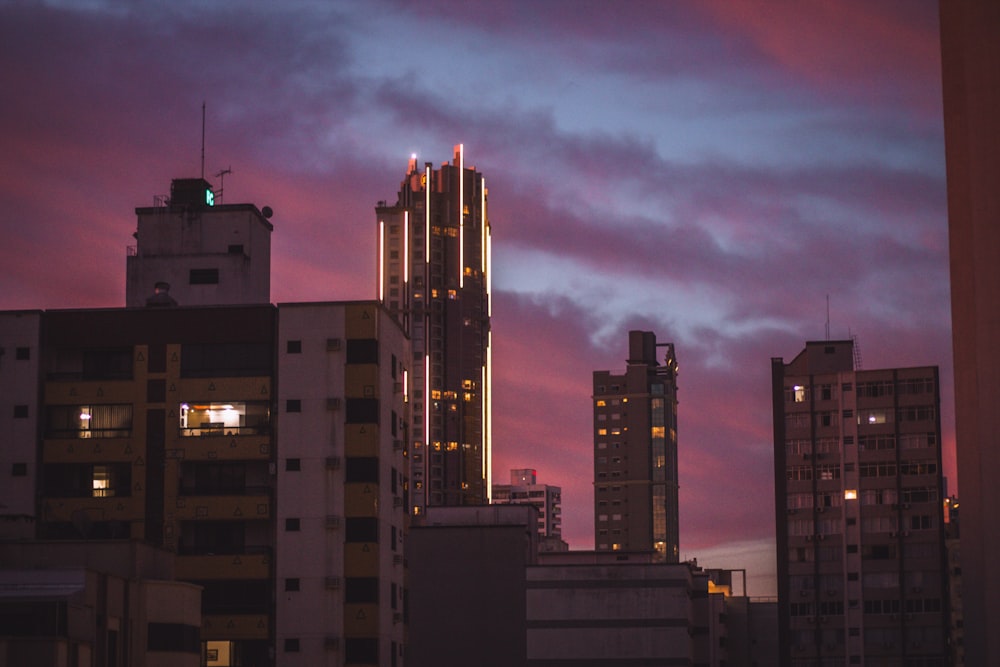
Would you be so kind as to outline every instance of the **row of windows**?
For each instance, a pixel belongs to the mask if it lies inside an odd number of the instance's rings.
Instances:
[[[838,438],[826,437],[821,437],[814,440],[801,438],[788,438],[785,443],[786,455],[806,455],[814,453],[836,453],[840,451],[841,443]],[[872,451],[893,450],[897,449],[897,438],[895,434],[858,435],[857,444],[860,451]],[[917,449],[934,447],[937,443],[937,434],[932,432],[900,434],[898,445],[901,449]],[[844,435],[843,446],[854,445],[854,436]]]
[[[935,382],[933,378],[919,378],[915,379],[882,380],[858,382],[856,386],[856,396],[863,398],[874,398],[891,396],[895,394],[906,395],[933,394],[935,390]],[[836,396],[836,390],[835,385],[827,383],[810,387],[803,385],[795,385],[784,388],[784,398],[786,403],[803,403],[808,401],[810,396],[810,389],[816,396],[818,400],[825,401],[833,400]],[[841,388],[842,392],[848,392],[855,388],[849,383],[842,383]]]
[[[936,418],[937,411],[934,406],[910,406],[893,409],[869,409],[859,410],[856,416],[853,410],[843,410],[839,415],[844,419],[856,419],[857,425],[876,425],[897,422],[909,422],[932,421]],[[786,427],[793,429],[808,428],[812,423],[817,428],[825,428],[837,426],[837,419],[838,413],[833,411],[820,411],[816,412],[792,412],[786,413],[785,418]]]
[[[938,469],[937,462],[917,461],[919,462],[904,462],[899,464],[888,462],[864,462],[857,465],[857,469],[861,478],[886,477],[894,477],[898,474],[907,476],[936,474]],[[786,467],[786,480],[790,481],[831,480],[841,479],[841,465],[835,464],[796,465]],[[843,465],[843,471],[850,472],[855,469],[855,463],[846,461]]]

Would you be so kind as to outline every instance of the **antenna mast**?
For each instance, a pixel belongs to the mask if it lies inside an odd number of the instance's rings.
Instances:
[[[201,145],[201,177],[204,181],[205,170],[204,172],[205,156],[205,115],[206,105],[203,100],[202,111],[202,122]]]
[[[826,296],[826,315],[825,336],[825,340],[830,340],[830,304],[829,293]]]
[[[233,174],[231,166],[215,174],[216,177],[220,179],[220,184],[219,188],[216,192],[216,199],[219,204],[223,203],[224,181],[224,176],[228,174]]]

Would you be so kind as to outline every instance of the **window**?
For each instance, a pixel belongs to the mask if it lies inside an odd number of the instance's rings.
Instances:
[[[289,354],[300,354],[302,351],[302,340],[288,340],[286,344],[286,352]]]
[[[378,604],[379,584],[379,579],[376,577],[347,577],[345,584],[345,602],[349,603],[372,604]]]
[[[181,403],[178,410],[180,435],[184,437],[235,435],[261,435],[269,432],[270,405],[265,401],[244,402],[240,401],[220,401],[201,403]]]
[[[13,410],[13,418],[28,418],[29,414],[29,410],[28,405],[14,405]]]
[[[345,540],[349,543],[369,542],[378,543],[378,520],[374,518],[360,517],[352,517],[346,519]]]
[[[284,652],[300,652],[300,642],[299,638],[285,638],[283,644]]]
[[[201,344],[183,344],[181,350],[181,377],[236,377],[269,376],[272,372],[273,347],[268,343],[205,343]]]
[[[286,464],[285,471],[301,471],[301,459],[297,458],[287,458],[286,460]]]
[[[152,652],[178,652],[199,654],[201,650],[200,627],[178,623],[158,623],[150,622],[147,628],[147,649]]]
[[[285,530],[291,532],[300,531],[300,518],[285,518]]]
[[[16,347],[15,352],[15,360],[30,360],[30,347]]]
[[[296,413],[301,412],[301,399],[288,399],[286,402],[286,412],[291,413]]]
[[[363,638],[349,637],[345,639],[345,663],[379,664],[378,638]]]
[[[100,438],[129,437],[132,432],[132,423],[133,409],[132,405],[71,405],[67,406],[49,406],[46,411],[46,438]]]
[[[285,581],[284,590],[290,592],[300,591],[300,578],[286,578]]]
[[[351,364],[378,364],[378,339],[348,339],[346,351],[346,363]]]
[[[219,273],[217,268],[202,268],[200,269],[191,269],[189,273],[189,284],[196,285],[215,284],[219,284]]]
[[[16,462],[12,464],[11,475],[17,477],[23,476],[27,476],[27,464],[22,462]]]
[[[351,483],[379,483],[379,459],[376,457],[348,457],[346,460],[346,470],[345,481]]]

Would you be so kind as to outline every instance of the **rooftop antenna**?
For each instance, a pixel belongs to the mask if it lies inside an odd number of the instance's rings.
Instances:
[[[849,334],[853,342],[853,353],[855,370],[863,370],[862,359],[858,336],[849,332]]]
[[[206,106],[205,101],[203,101],[202,110],[201,154],[201,177],[204,181],[205,169],[205,128]]]
[[[830,299],[828,293],[826,296],[826,315],[825,336],[825,340],[830,340]]]
[[[228,174],[233,174],[231,166],[215,174],[216,177],[220,179],[220,184],[218,189],[215,194],[217,203],[221,204],[224,190],[224,176]]]

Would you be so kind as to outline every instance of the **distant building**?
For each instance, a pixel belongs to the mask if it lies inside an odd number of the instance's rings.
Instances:
[[[537,472],[533,469],[512,469],[510,473],[510,485],[494,484],[492,498],[494,504],[528,504],[534,506],[539,511],[538,526],[539,540],[554,543],[561,541],[561,488],[537,483]]]
[[[627,367],[622,375],[599,370],[593,373],[595,528],[595,546],[598,551],[654,551],[666,562],[677,562],[679,558],[677,440],[677,365],[673,343],[657,344],[654,332],[630,331]]]
[[[1000,198],[1000,132],[996,131],[1000,110],[1000,43],[1000,5],[993,0],[940,1],[939,5],[942,83],[947,180],[952,329],[956,422],[956,452],[962,504],[962,577],[967,582],[962,595],[967,663],[971,665],[1000,665],[1000,641],[996,607],[1000,594],[1000,570],[995,566],[1000,549],[1000,536],[995,515],[1000,503],[1000,410],[1000,320],[997,316],[997,305],[1000,301],[1000,227],[997,223]]]
[[[787,365],[781,358],[772,359],[772,380],[780,642],[783,666],[803,667],[825,661],[847,664],[940,665],[947,659],[948,603],[944,541],[939,379],[937,367],[855,370],[853,342],[848,340],[807,342],[804,350]]]
[[[488,503],[491,483],[491,441],[490,224],[487,213],[487,191],[484,177],[473,167],[466,167],[463,145],[456,145],[453,161],[435,170],[430,162],[418,167],[415,155],[410,160],[395,203],[380,202],[376,207],[379,256],[377,298],[398,318],[411,338],[414,356],[409,362],[413,422],[411,464],[413,513],[430,506],[480,505]]]

